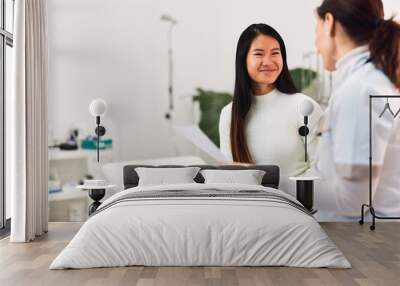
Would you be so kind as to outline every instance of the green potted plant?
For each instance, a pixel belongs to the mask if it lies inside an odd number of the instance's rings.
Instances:
[[[219,147],[220,146],[219,137],[219,133],[218,129],[220,112],[221,112],[222,108],[232,101],[232,95],[228,93],[224,92],[217,92],[200,88],[196,88],[197,93],[193,97],[193,101],[198,101],[201,113],[200,117],[199,126],[202,131]]]

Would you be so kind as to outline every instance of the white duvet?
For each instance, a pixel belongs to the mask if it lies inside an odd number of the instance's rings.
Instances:
[[[136,265],[155,266],[277,266],[350,268],[350,264],[313,217],[289,205],[260,199],[228,198],[161,198],[133,201],[125,201],[112,205],[88,219],[72,240],[50,265],[51,269],[105,267]],[[295,201],[295,199],[279,190],[258,186],[223,184],[181,184],[146,187],[137,187],[120,192],[106,200],[99,208],[106,206],[111,202],[131,192],[174,190],[202,190],[206,187],[230,190],[263,190],[283,195]]]

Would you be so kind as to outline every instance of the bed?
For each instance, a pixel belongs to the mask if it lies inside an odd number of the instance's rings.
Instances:
[[[195,183],[142,186],[138,186],[139,177],[136,171],[138,167],[158,168],[154,166],[129,165],[124,167],[124,190],[107,199],[99,208],[84,224],[75,236],[50,265],[50,269],[113,267],[134,265],[155,266],[276,266],[309,267],[350,268],[350,264],[343,254],[336,246],[309,212],[294,198],[279,190],[279,167],[270,165],[245,167],[241,166],[197,166],[202,170],[216,169],[231,170],[243,170],[256,169],[265,171],[260,185],[204,183],[204,179],[200,173],[194,179]],[[169,166],[177,169],[183,166]]]

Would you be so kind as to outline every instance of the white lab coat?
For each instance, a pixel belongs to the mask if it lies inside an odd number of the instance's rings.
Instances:
[[[382,71],[378,70],[369,60],[369,49],[365,46],[354,49],[342,58],[337,65],[337,70],[334,76],[333,94],[326,111],[324,129],[317,152],[316,168],[323,179],[316,184],[315,204],[317,208],[332,211],[337,214],[351,216],[359,216],[362,203],[368,203],[368,192],[369,180],[367,171],[363,180],[349,180],[345,173],[350,171],[354,165],[367,167],[369,163],[369,95],[398,95],[394,86]],[[400,115],[395,119],[388,111],[379,118],[387,100],[378,98],[372,100],[372,143],[373,147],[372,166],[382,166],[381,175],[373,179],[372,188],[374,205],[377,212],[386,215],[400,215],[400,145],[399,126]],[[400,99],[389,99],[390,105],[395,114],[400,107]],[[338,165],[342,168],[339,173],[337,169]]]

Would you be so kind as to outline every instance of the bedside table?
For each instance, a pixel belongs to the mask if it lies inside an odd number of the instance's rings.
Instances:
[[[97,210],[97,209],[101,204],[100,200],[105,196],[106,189],[89,189],[88,192],[89,197],[94,201],[88,208],[89,216],[94,212]]]
[[[300,176],[296,177],[289,177],[290,180],[296,181],[296,199],[303,204],[303,206],[307,209],[313,214],[314,214],[318,211],[314,209],[313,210],[314,196],[314,180],[316,180],[320,179],[319,177],[315,176]]]
[[[93,186],[81,185],[76,188],[81,189],[87,191],[89,196],[93,201],[93,203],[89,205],[88,209],[89,215],[89,216],[97,210],[97,209],[101,204],[100,200],[105,196],[106,190],[107,188],[111,188],[116,187],[116,185],[98,186],[100,187]]]

